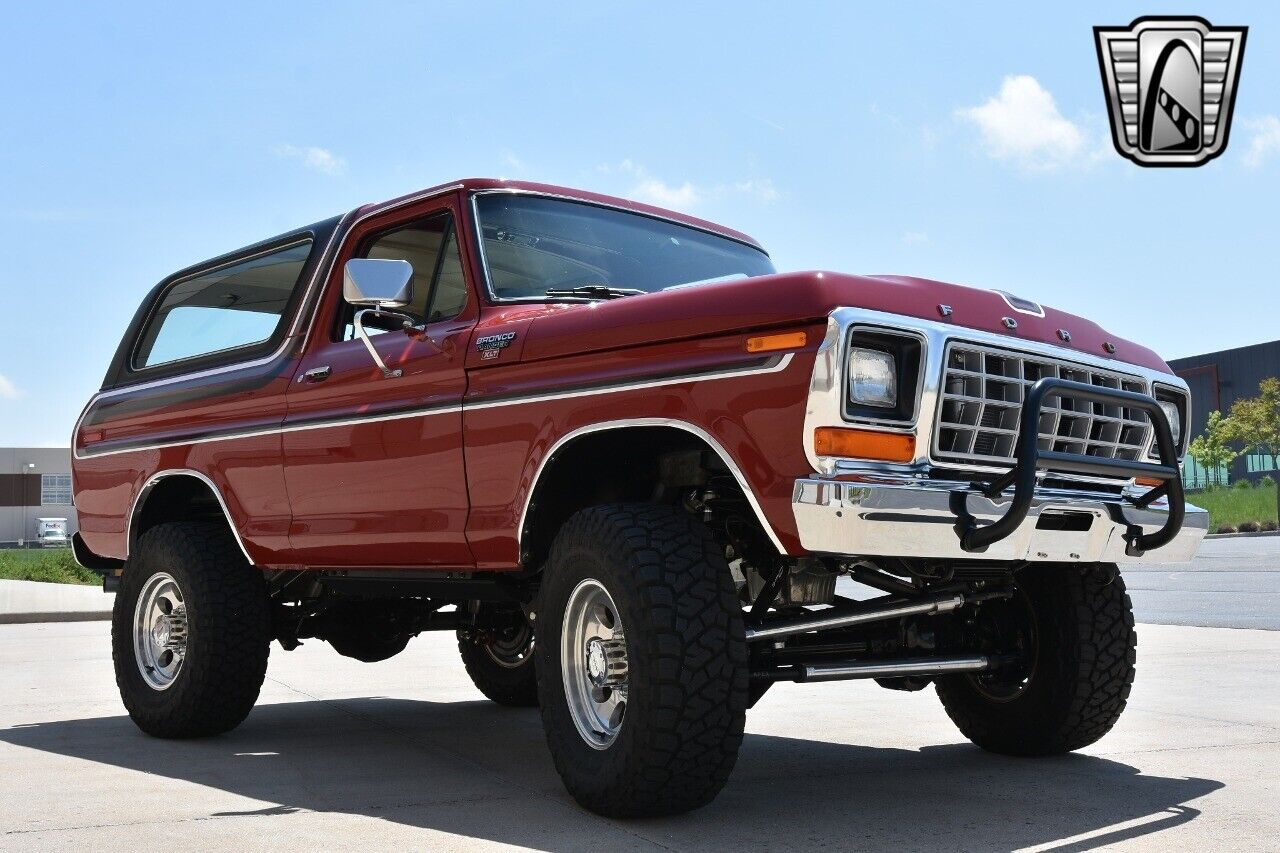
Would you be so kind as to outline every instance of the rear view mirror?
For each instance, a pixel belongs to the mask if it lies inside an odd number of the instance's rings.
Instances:
[[[409,262],[401,260],[355,258],[347,261],[344,268],[343,296],[350,305],[381,308],[400,308],[411,304],[413,269]]]

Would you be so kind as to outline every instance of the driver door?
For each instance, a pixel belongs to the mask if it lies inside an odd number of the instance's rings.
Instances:
[[[464,535],[468,504],[463,460],[461,403],[466,384],[463,360],[478,306],[465,277],[456,205],[452,197],[356,225],[334,267],[311,336],[288,393],[283,436],[284,476],[292,511],[289,539],[299,565],[364,568],[429,566],[466,567],[475,564]],[[352,257],[406,260],[414,267],[412,302],[402,310],[418,324],[413,330],[366,328],[387,367],[402,374],[386,379],[353,331],[353,307],[342,298],[343,266]]]

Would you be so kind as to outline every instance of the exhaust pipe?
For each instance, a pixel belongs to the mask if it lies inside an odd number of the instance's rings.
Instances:
[[[746,638],[748,642],[791,636],[797,634],[846,627],[916,615],[930,615],[954,611],[966,603],[965,595],[956,594],[951,596],[854,612],[829,610],[775,622],[761,627],[746,629]]]
[[[875,678],[889,678],[907,676],[937,676],[950,674],[983,671],[991,668],[991,660],[984,655],[950,658],[925,658],[892,660],[856,663],[841,663],[802,665],[794,672],[797,682],[815,682]]]

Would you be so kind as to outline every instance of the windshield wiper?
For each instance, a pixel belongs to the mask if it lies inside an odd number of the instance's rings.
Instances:
[[[642,294],[648,292],[640,289],[615,287],[597,284],[566,288],[550,288],[545,291],[546,295],[552,297],[576,297],[598,299],[613,299]]]

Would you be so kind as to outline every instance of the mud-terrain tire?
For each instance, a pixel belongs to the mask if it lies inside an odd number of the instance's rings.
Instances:
[[[465,668],[474,685],[491,701],[509,707],[534,707],[538,705],[537,675],[531,639],[531,627],[522,619],[523,624],[502,632],[489,644],[478,642],[466,631],[458,631],[458,647]]]
[[[267,590],[261,573],[248,564],[226,526],[201,521],[160,524],[143,533],[128,561],[113,608],[112,645],[117,685],[128,713],[142,731],[161,738],[187,738],[217,735],[231,730],[245,719],[257,700],[265,675],[271,639],[271,626]],[[143,673],[143,652],[136,651],[135,622],[140,597],[166,583],[165,575],[176,589],[185,615],[185,653],[164,687],[157,687]]]
[[[547,561],[535,624],[539,695],[543,722],[553,761],[570,794],[586,809],[612,818],[683,813],[711,802],[727,781],[741,745],[748,694],[747,652],[742,612],[724,555],[706,527],[685,512],[661,505],[622,504],[591,507],[572,516],[557,534]],[[580,613],[611,629],[620,624],[622,638],[612,635],[611,656],[622,646],[625,704],[619,717],[610,717],[604,729],[593,729],[594,746],[575,720],[575,689],[601,670],[588,655],[574,655],[576,636],[588,637],[569,626],[566,614]],[[571,668],[569,679],[562,664],[567,653]],[[606,728],[617,719],[610,737]]]
[[[976,676],[957,675],[939,679],[935,688],[949,716],[967,738],[988,751],[1015,756],[1046,756],[1069,752],[1096,742],[1112,728],[1125,707],[1134,677],[1136,642],[1132,605],[1115,566],[1035,565],[1020,571],[1017,582],[1026,595],[1035,628],[1034,662],[1025,684],[1013,696],[994,698],[983,691]]]

